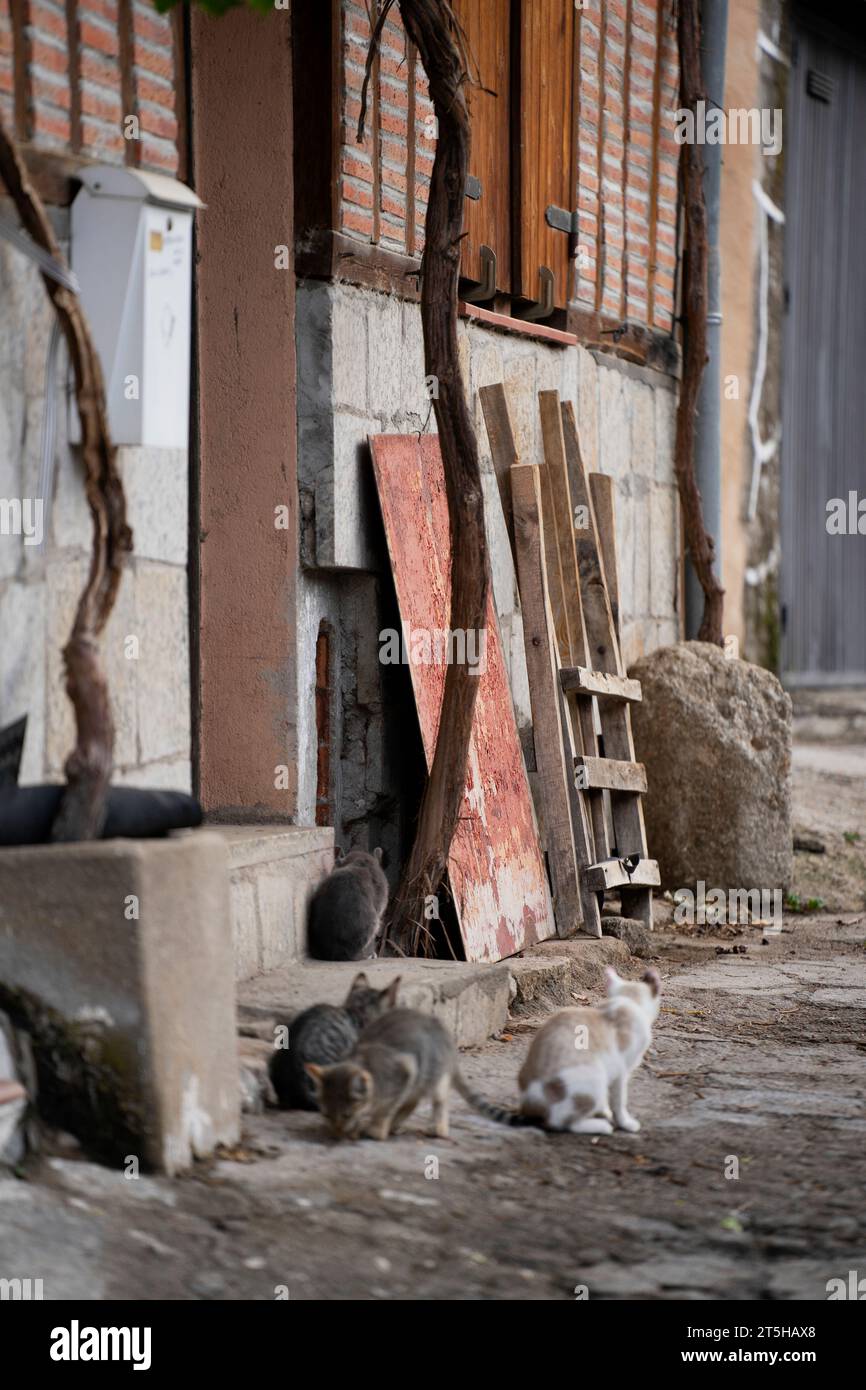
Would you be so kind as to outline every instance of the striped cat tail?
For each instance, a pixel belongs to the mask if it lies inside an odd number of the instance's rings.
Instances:
[[[478,1093],[472,1090],[458,1069],[453,1075],[453,1084],[468,1105],[485,1117],[498,1123],[512,1127],[540,1126],[540,1120],[536,1117],[493,1104]]]

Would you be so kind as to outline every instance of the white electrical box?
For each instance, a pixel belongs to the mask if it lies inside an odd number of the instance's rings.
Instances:
[[[110,427],[113,443],[185,449],[188,439],[189,371],[190,358],[192,222],[194,209],[204,206],[193,192],[174,178],[127,167],[89,166],[79,173],[83,184],[71,207],[71,265],[79,280],[82,301],[100,357],[105,383]],[[79,433],[72,420],[73,438]]]

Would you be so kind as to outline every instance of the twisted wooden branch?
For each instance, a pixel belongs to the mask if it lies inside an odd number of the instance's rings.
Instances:
[[[470,126],[465,91],[467,68],[456,20],[447,0],[398,0],[405,31],[421,56],[439,129],[427,209],[421,276],[421,305],[426,373],[439,381],[434,404],[444,469],[451,542],[451,630],[480,631],[486,627],[489,574],[478,449],[459,363],[457,332],[458,287],[465,192],[470,150]],[[424,898],[436,894],[445,874],[452,839],[461,812],[478,681],[466,664],[451,663],[447,669],[434,757],[419,813],[415,840],[393,903],[390,934],[400,950],[410,954],[429,949],[430,937],[424,922]],[[371,42],[372,55],[392,0],[387,1]]]
[[[114,728],[107,683],[100,661],[97,641],[113,608],[126,557],[132,548],[132,534],[126,523],[125,496],[116,465],[116,451],[110,439],[101,366],[80,301],[73,292],[43,274],[44,285],[59,320],[74,371],[76,401],[80,420],[86,494],[93,522],[93,545],[88,578],[80,599],[69,641],[64,650],[66,689],[75,710],[77,742],[65,765],[67,784],[52,830],[53,841],[72,841],[99,838],[104,821],[106,797],[113,766]],[[65,262],[42,201],[30,181],[24,160],[0,115],[0,179],[8,190],[23,226],[35,242],[61,264]]]

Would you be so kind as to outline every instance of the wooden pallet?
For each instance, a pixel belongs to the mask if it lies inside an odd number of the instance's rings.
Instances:
[[[520,590],[544,833],[558,933],[567,936],[578,922],[588,934],[601,935],[601,908],[605,892],[619,892],[623,913],[652,924],[652,887],[659,884],[658,866],[647,855],[641,796],[646,789],[645,769],[635,762],[628,704],[641,699],[640,684],[626,676],[621,665],[618,623],[618,595],[612,487],[603,475],[586,475],[572,406],[560,404],[558,392],[539,393],[545,464],[519,464],[502,386],[490,386],[480,392],[505,514],[511,530]]]

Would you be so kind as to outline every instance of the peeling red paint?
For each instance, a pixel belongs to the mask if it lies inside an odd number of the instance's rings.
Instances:
[[[488,602],[486,666],[480,675],[464,800],[464,813],[454,837],[449,860],[449,878],[468,960],[499,960],[555,933],[545,868],[538,842],[529,788],[514,717],[512,702],[492,598]],[[437,437],[431,436],[376,436],[371,439],[375,473],[402,621],[415,630],[446,631],[450,612],[449,527],[442,460]],[[428,769],[432,761],[446,674],[445,664],[409,662]]]

